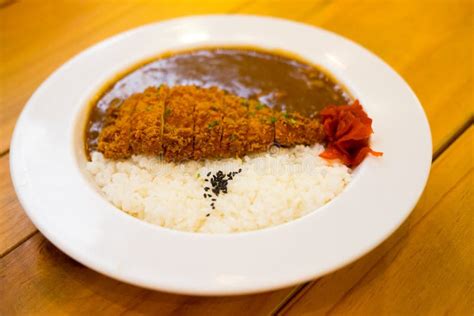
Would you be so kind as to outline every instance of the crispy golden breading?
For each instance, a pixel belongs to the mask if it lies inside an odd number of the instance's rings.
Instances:
[[[246,154],[247,137],[248,127],[248,120],[247,116],[248,108],[248,102],[246,99],[242,99],[233,95],[226,95],[224,98],[224,110],[223,127],[220,150],[222,157],[240,157]]]
[[[224,99],[224,93],[222,90],[215,88],[203,89],[192,87],[196,90],[193,91],[193,100],[195,105],[194,114],[194,149],[193,158],[196,160],[210,158],[220,158],[220,145],[223,125]]]
[[[171,87],[163,86],[159,88],[148,88],[142,93],[133,95],[121,103],[114,101],[107,112],[106,126],[100,131],[98,149],[106,158],[115,159],[129,158],[132,154],[158,155],[163,154],[166,161],[178,162],[190,159],[194,160],[227,157],[241,157],[247,154],[267,151],[274,142],[286,147],[300,144],[309,145],[323,141],[324,134],[318,118],[308,118],[295,113],[288,114],[276,111],[254,100],[247,100],[228,94],[217,88],[200,88],[193,86],[181,86]]]
[[[311,145],[313,145],[318,143],[322,143],[324,140],[325,135],[324,134],[323,126],[320,121],[320,117],[313,117],[311,118],[307,118],[305,124],[305,134],[306,136],[305,143],[302,144]]]
[[[163,137],[164,156],[165,160],[178,162],[193,158],[194,116],[194,108],[195,104],[194,91],[197,88],[190,86],[178,86],[170,89],[166,102],[163,116],[164,120]]]
[[[304,117],[297,113],[279,113],[276,120],[275,125],[275,142],[282,146],[287,147],[294,146],[299,144],[308,145],[313,144],[308,136],[315,137],[314,133],[308,134],[309,126],[311,119]]]
[[[268,150],[274,142],[274,125],[275,117],[272,109],[265,105],[251,99],[248,103],[248,124],[247,141],[246,152],[249,153],[262,152]]]
[[[107,125],[103,128],[99,136],[98,150],[103,153],[106,158],[117,159],[122,159],[129,158],[132,154],[132,150],[130,144],[130,139],[131,117],[132,117],[137,103],[141,96],[141,94],[134,94],[121,103],[117,104],[110,113],[107,121]]]
[[[166,86],[162,86],[158,88],[154,87],[149,87],[143,92],[141,97],[138,101],[133,115],[131,129],[130,133],[132,150],[134,154],[141,154],[160,155],[162,151],[163,116],[166,98],[169,92],[169,88]]]

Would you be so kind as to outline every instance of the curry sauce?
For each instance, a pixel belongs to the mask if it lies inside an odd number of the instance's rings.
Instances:
[[[98,138],[104,126],[107,110],[110,105],[126,99],[135,93],[142,92],[150,86],[159,86],[164,84],[170,87],[192,85],[205,88],[216,87],[240,97],[257,101],[280,112],[297,113],[310,117],[326,106],[347,104],[351,100],[350,96],[343,87],[320,69],[297,58],[289,55],[252,48],[237,48],[205,48],[168,54],[164,55],[144,64],[138,66],[106,87],[103,93],[92,103],[85,134],[86,153],[97,150]]]

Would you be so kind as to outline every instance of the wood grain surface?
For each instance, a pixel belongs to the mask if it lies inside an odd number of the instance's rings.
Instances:
[[[472,117],[474,104],[473,85],[473,0],[417,0],[361,0],[317,1],[257,0],[198,1],[184,0],[134,1],[64,0],[58,1],[0,1],[0,315],[89,314],[119,314],[200,315],[210,313],[230,315],[252,314],[313,315],[327,314],[356,315],[472,315],[474,311],[474,252],[472,182],[473,138]],[[85,48],[107,37],[139,25],[185,15],[209,13],[240,13],[268,15],[296,20],[330,30],[354,40],[380,56],[402,75],[420,99],[429,119],[433,136],[434,164],[426,190],[411,216],[391,237],[369,254],[341,270],[306,284],[263,294],[223,298],[203,298],[175,295],[141,289],[105,277],[79,264],[60,252],[39,233],[25,215],[16,197],[9,178],[8,153],[11,134],[16,120],[25,103],[42,81],[64,62]]]
[[[474,234],[474,222],[472,188],[473,179],[472,152],[474,129],[471,127],[434,162],[426,189],[417,206],[406,222],[387,240],[368,255],[348,266],[309,285],[305,291],[301,291],[284,310],[286,315],[301,315],[308,311],[318,314],[326,314],[332,312],[342,314],[349,311],[357,315],[407,314],[439,315],[457,311],[452,315],[466,315],[474,310],[473,290],[474,284]]]
[[[0,156],[0,236],[0,258],[26,238],[34,233],[36,229],[23,211],[20,205],[13,188],[9,173],[9,163],[8,161],[9,155]]]

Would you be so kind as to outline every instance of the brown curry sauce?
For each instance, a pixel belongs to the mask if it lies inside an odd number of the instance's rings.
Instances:
[[[135,93],[144,91],[148,86],[158,86],[165,83],[170,86],[181,85],[195,85],[201,87],[207,87],[216,86],[238,96],[251,99],[257,99],[262,103],[281,111],[294,112],[310,116],[329,105],[340,105],[347,104],[351,101],[351,97],[345,89],[327,74],[315,66],[303,61],[299,58],[285,53],[263,50],[254,48],[230,47],[228,48],[203,48],[166,54],[132,68],[132,70],[111,83],[104,90],[92,103],[85,132],[85,145],[87,154],[97,149],[98,136],[104,124],[105,113],[111,102],[118,99],[122,100]]]

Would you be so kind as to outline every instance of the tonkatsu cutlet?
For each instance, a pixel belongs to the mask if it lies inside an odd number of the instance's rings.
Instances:
[[[223,127],[224,103],[224,92],[221,90],[216,88],[202,89],[194,86],[189,88],[193,96],[194,110],[194,148],[193,159],[197,160],[209,158],[220,158],[220,146]]]
[[[269,149],[274,142],[274,128],[275,118],[272,109],[265,105],[254,100],[249,100],[248,105],[248,123],[247,144],[246,149],[247,153],[263,152]]]
[[[240,157],[246,154],[248,123],[248,100],[239,98],[229,94],[224,96],[224,110],[222,138],[221,137],[220,152],[222,157]]]
[[[169,92],[169,88],[166,86],[162,86],[158,88],[154,87],[150,87],[146,89],[138,100],[131,121],[132,121],[130,135],[130,141],[133,153],[136,154],[141,154],[146,153],[156,155],[160,155],[163,149],[162,142],[163,126],[163,116],[165,105],[165,101]]]
[[[164,122],[163,135],[162,133],[165,160],[170,161],[181,161],[193,158],[194,121],[194,108],[196,104],[195,99],[195,87],[189,86],[179,86],[172,88],[171,87],[166,100],[163,117]],[[153,148],[149,148],[149,152],[153,152]]]
[[[98,144],[98,150],[103,153],[106,158],[117,159],[124,159],[130,157],[133,153],[132,148],[130,145],[130,131],[132,123],[132,118],[136,105],[142,94],[135,94],[121,102],[117,101],[113,102],[107,111],[106,124],[100,133]]]
[[[323,131],[320,123],[317,118],[308,118],[296,113],[291,113],[281,112],[276,114],[275,129],[275,143],[284,147],[289,147],[301,144],[304,145],[311,145],[323,141]]]
[[[287,147],[298,145],[311,145],[322,141],[324,136],[319,119],[305,117],[297,113],[288,114],[273,110],[255,100],[247,100],[225,92],[217,88],[201,88],[193,86],[178,86],[172,87],[162,86],[158,88],[148,88],[143,93],[132,95],[119,106],[109,111],[106,118],[107,124],[100,133],[98,150],[107,158],[116,159],[127,158],[134,154],[156,155],[163,154],[165,160],[177,162],[191,159],[196,160],[212,158],[241,157],[247,154],[267,151],[273,143]]]

